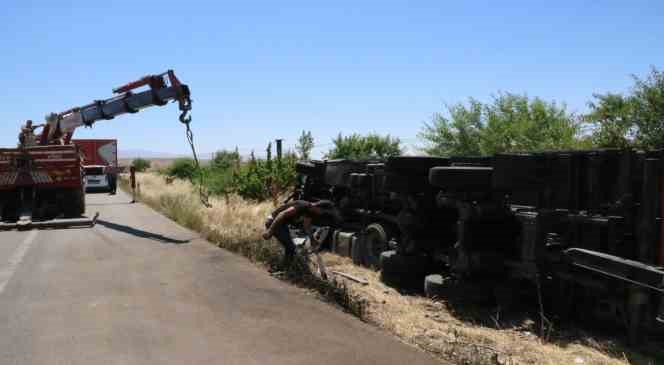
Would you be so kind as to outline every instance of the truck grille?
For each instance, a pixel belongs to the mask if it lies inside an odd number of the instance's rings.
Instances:
[[[46,184],[52,182],[52,181],[51,177],[47,173],[40,171],[31,171],[31,176],[33,180],[36,184]]]
[[[7,172],[3,173],[0,173],[0,185],[14,185],[16,182],[18,175],[18,173],[14,172]]]

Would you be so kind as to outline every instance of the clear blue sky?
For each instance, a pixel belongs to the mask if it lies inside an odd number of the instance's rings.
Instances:
[[[470,96],[486,101],[498,91],[518,92],[566,103],[572,111],[583,112],[592,93],[627,90],[631,84],[630,74],[645,75],[651,65],[664,67],[664,1],[329,1],[251,1],[25,1],[4,0],[0,14],[0,124],[0,146],[14,146],[19,126],[25,119],[41,120],[46,113],[59,111],[111,95],[111,88],[144,75],[172,68],[192,87],[194,127],[200,151],[239,147],[244,154],[253,148],[262,151],[268,140],[281,137],[291,146],[302,129],[312,130],[320,151],[326,149],[337,132],[377,132],[399,136],[409,144],[418,144],[416,136],[423,123],[446,104],[465,100]],[[94,129],[77,132],[79,137],[118,138],[122,149],[137,149],[185,154],[187,150],[182,127],[178,122],[175,104],[96,124]]]

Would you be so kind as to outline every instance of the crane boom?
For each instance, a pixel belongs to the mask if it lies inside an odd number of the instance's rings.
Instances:
[[[112,90],[119,95],[103,100],[96,100],[84,106],[73,108],[60,113],[49,115],[40,139],[40,145],[47,145],[63,138],[66,145],[69,141],[77,127],[84,126],[91,126],[96,122],[103,119],[108,120],[123,114],[134,113],[151,106],[161,106],[173,101],[177,101],[181,112],[180,120],[186,123],[188,119],[187,114],[191,109],[190,91],[187,85],[180,83],[172,70],[161,74],[147,76]],[[132,90],[148,85],[149,89],[137,92]]]

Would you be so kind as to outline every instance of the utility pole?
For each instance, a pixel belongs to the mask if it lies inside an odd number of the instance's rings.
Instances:
[[[282,153],[282,143],[283,139],[276,139],[277,160],[277,164],[279,168],[281,167]]]

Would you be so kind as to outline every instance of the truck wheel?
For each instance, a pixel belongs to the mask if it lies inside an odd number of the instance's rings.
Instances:
[[[396,156],[394,157],[390,157],[386,163],[386,168],[393,171],[398,171],[405,175],[409,175],[426,176],[431,168],[438,166],[450,166],[450,158],[418,156]]]
[[[353,188],[364,188],[369,187],[370,183],[370,177],[368,174],[362,173],[351,173],[349,178],[350,186]]]
[[[470,282],[438,274],[433,274],[425,276],[424,283],[424,287],[425,295],[430,298],[443,299],[460,304],[478,305],[487,304],[494,300],[494,296],[492,292],[492,286],[488,286],[480,282]]]
[[[295,168],[297,173],[304,175],[310,176],[319,177],[322,175],[323,169],[311,162],[297,162]]]
[[[354,264],[360,266],[364,265],[364,253],[366,250],[365,241],[366,243],[366,237],[363,239],[361,235],[353,237],[355,238],[352,240],[351,251],[351,257]]]
[[[463,279],[450,276],[438,275],[427,275],[424,282],[426,297],[442,299],[459,306],[461,305],[478,306],[497,305],[496,296],[494,292],[495,284],[495,280],[477,280]],[[505,309],[508,307],[501,307]]]
[[[430,190],[430,186],[427,177],[423,175],[422,176],[412,175],[403,175],[391,172],[391,173],[386,174],[385,181],[385,188],[387,191],[401,193],[413,193],[422,192]]]
[[[82,187],[78,189],[72,189],[68,195],[69,199],[67,199],[66,205],[64,208],[64,214],[66,218],[73,218],[83,216],[85,212],[85,193]]]
[[[424,291],[426,296],[430,298],[441,298],[445,297],[446,291],[445,292],[446,284],[446,278],[439,274],[434,274],[425,276],[424,285]]]
[[[423,289],[424,277],[431,271],[431,262],[426,256],[412,255],[401,255],[392,250],[381,253],[380,258],[381,272],[380,279],[387,285],[408,290],[415,290],[421,292]]]
[[[456,191],[486,191],[491,190],[492,184],[492,179],[493,167],[464,166],[465,167],[435,167],[430,170],[429,175],[429,182],[434,186],[448,189]]]
[[[386,229],[380,223],[374,223],[367,226],[366,231],[364,256],[363,260],[368,267],[380,268],[380,258],[381,254],[389,249],[388,242],[388,235]]]

